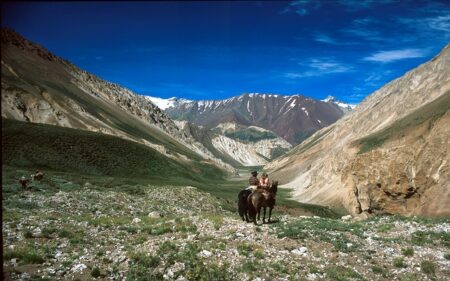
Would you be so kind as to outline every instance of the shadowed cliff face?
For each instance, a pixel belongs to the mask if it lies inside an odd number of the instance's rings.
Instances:
[[[448,189],[450,185],[450,125],[450,81],[449,68],[450,47],[448,45],[441,53],[430,61],[407,73],[402,77],[391,82],[367,98],[352,112],[334,124],[317,132],[289,153],[266,166],[273,175],[282,179],[284,184],[295,189],[295,198],[301,201],[337,206],[343,205],[349,212],[363,216],[379,213],[389,213],[434,215],[439,216],[450,215],[450,195]]]

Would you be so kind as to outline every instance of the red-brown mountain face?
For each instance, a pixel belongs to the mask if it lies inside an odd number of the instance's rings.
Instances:
[[[166,109],[166,113],[173,119],[186,120],[198,125],[210,127],[214,127],[221,123],[230,122],[248,126],[257,126],[272,131],[293,144],[297,144],[318,130],[331,124],[343,116],[345,112],[342,108],[332,101],[326,102],[313,99],[300,95],[286,96],[271,94],[259,94],[251,93],[223,100],[195,101],[181,103]]]

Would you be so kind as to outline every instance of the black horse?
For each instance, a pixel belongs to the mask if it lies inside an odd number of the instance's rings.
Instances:
[[[248,197],[252,192],[249,190],[243,189],[245,190],[240,191],[238,195],[238,210],[239,214],[243,221],[250,222],[248,215]]]

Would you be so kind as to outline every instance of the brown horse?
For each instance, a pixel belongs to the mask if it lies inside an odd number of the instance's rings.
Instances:
[[[44,175],[44,173],[43,172],[37,171],[36,174],[32,175],[31,176],[32,180],[35,181],[33,180],[37,180],[39,181],[43,179]]]
[[[256,218],[256,214],[258,217],[258,221],[260,218],[260,214],[261,208],[264,208],[263,223],[265,223],[266,212],[266,208],[269,207],[269,213],[268,222],[271,223],[271,217],[272,211],[275,205],[275,198],[277,191],[278,181],[274,181],[271,186],[265,195],[263,192],[256,191],[252,193],[252,194],[248,196],[248,212],[250,219],[254,222],[255,226],[257,223]]]

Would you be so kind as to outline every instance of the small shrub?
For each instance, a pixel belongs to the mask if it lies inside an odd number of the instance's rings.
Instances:
[[[413,248],[405,248],[407,249],[402,249],[402,254],[405,256],[412,256],[414,255],[414,251]]]
[[[363,278],[356,272],[353,269],[342,266],[333,266],[326,268],[326,270],[325,271],[327,275],[331,280],[347,280],[347,278],[359,279]]]
[[[372,266],[372,272],[379,274],[383,274],[384,272],[383,268],[378,266]]]
[[[393,228],[393,225],[391,224],[383,224],[381,225],[377,228],[377,232],[383,233],[387,232]]]
[[[96,278],[101,276],[100,269],[96,266],[94,267],[93,268],[91,274],[92,277]]]
[[[154,235],[161,235],[163,234],[172,232],[172,230],[170,226],[161,226],[151,229],[151,231],[149,233],[149,234]]]
[[[6,260],[14,258],[18,258],[21,261],[26,264],[40,264],[44,262],[44,258],[34,249],[33,248],[25,247],[26,248],[21,248],[14,250],[8,251],[4,253],[3,259]]]
[[[31,231],[27,230],[28,231],[25,231],[24,235],[23,233],[24,238],[28,239],[33,238],[33,235]]]
[[[253,247],[251,245],[244,243],[242,243],[237,246],[237,249],[240,255],[247,256],[249,256],[249,253],[253,251]]]
[[[264,257],[264,252],[261,250],[257,250],[253,252],[255,253],[254,254],[255,258],[259,259],[263,259]]]
[[[421,262],[421,268],[422,272],[423,272],[427,274],[434,274],[435,272],[436,267],[435,263],[431,261],[426,260]]]
[[[270,266],[274,271],[279,273],[288,274],[288,269],[283,262],[279,261],[277,261],[269,264],[269,268]]]
[[[58,234],[59,238],[67,238],[72,236],[72,233],[68,230],[65,229],[61,230]]]
[[[397,257],[399,258],[395,258],[394,261],[394,266],[398,268],[405,268],[406,266],[406,264],[404,262],[404,258],[402,257]]]
[[[249,260],[251,261],[246,261],[246,262],[242,264],[241,271],[249,273],[252,273],[258,270],[259,266],[258,264],[253,261]]]
[[[205,216],[213,225],[214,229],[219,230],[220,228],[223,224],[223,217],[220,215],[215,215],[209,214]]]
[[[44,228],[42,231],[42,233],[43,237],[47,238],[51,238],[51,235],[56,232],[56,229],[54,228]]]
[[[309,271],[310,273],[314,273],[315,274],[320,273],[319,269],[314,265],[309,265]]]
[[[445,254],[444,253],[444,257],[446,260],[450,260],[450,252],[449,252]]]

